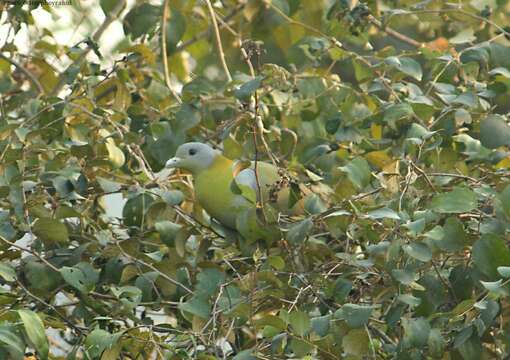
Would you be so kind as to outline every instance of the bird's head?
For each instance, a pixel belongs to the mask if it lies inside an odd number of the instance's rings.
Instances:
[[[193,174],[196,174],[208,168],[219,154],[219,152],[206,144],[197,142],[190,142],[179,146],[174,157],[170,159],[166,162],[166,168],[180,168],[189,171]]]

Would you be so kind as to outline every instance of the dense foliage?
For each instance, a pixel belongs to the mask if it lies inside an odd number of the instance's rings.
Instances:
[[[86,9],[68,5],[73,15],[102,10],[106,16],[102,25],[90,27],[90,36],[71,47],[58,42],[50,29],[35,28],[33,10],[55,12],[50,5],[2,2],[0,20],[8,33],[0,47],[0,359],[22,359],[26,351],[36,352],[37,359],[365,359],[507,359],[510,355],[510,255],[508,230],[510,226],[510,125],[510,28],[510,1],[445,1],[250,0],[137,2],[126,7],[123,1],[102,1]],[[162,168],[180,144],[193,140],[216,145],[231,159],[273,161],[281,170],[282,184],[290,187],[293,202],[311,191],[305,202],[306,215],[278,218],[279,240],[247,239],[212,222],[193,199],[192,179],[185,172],[168,172]],[[106,55],[99,44],[114,22],[121,21],[126,38]],[[16,33],[37,30],[26,54],[17,49]]]

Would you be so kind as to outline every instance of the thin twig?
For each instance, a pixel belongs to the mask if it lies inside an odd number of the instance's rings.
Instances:
[[[180,52],[184,50],[188,47],[203,39],[207,38],[213,30],[212,26],[206,30],[194,36],[190,39],[177,46],[174,51],[175,53]],[[245,4],[241,4],[236,7],[227,15],[222,19],[225,24],[245,8]],[[220,23],[218,27],[221,29],[225,26],[223,23]]]
[[[216,42],[221,63],[228,80],[228,82],[232,82],[232,78],[226,62],[222,44],[219,30],[214,10],[210,2],[210,0],[205,0],[205,2],[206,2],[211,19],[211,21],[214,31]]]
[[[19,63],[15,60],[7,57],[1,53],[0,54],[0,58],[3,59],[13,65],[17,68],[24,74],[25,74],[30,81],[34,84],[37,89],[38,93],[40,94],[44,93],[44,89],[42,85],[36,77],[29,71]]]
[[[44,257],[33,250],[24,247],[9,241],[3,237],[1,236],[0,235],[0,240],[5,243],[20,250],[31,254],[36,257],[42,262],[52,269],[53,270],[57,272],[61,271],[60,270],[44,258]]]
[[[168,66],[166,39],[167,20],[169,17],[170,7],[169,0],[165,0],[163,6],[163,11],[161,29],[161,41],[162,55],[164,70],[164,74],[165,82],[170,91],[178,103],[182,105],[182,101],[180,97],[172,86],[171,84]]]
[[[423,47],[423,43],[421,43],[387,26],[385,26],[382,22],[371,15],[368,15],[368,21],[379,29],[383,31],[394,38],[414,47],[419,48]]]
[[[62,315],[54,306],[49,303],[45,301],[28,290],[21,282],[17,281],[17,284],[27,295],[41,304],[55,312],[59,318],[60,318],[71,327],[81,334],[82,334],[88,331],[88,329],[76,325],[69,320],[67,316]]]
[[[116,242],[117,246],[123,255],[131,261],[135,263],[137,263],[147,267],[174,285],[180,287],[190,294],[194,294],[194,292],[185,285],[167,275],[159,270],[151,264],[130,255],[124,250],[120,244],[120,242]]]
[[[126,0],[118,0],[115,6],[107,16],[104,21],[94,34],[91,39],[92,43],[97,43],[102,36],[105,31],[119,16],[124,9],[126,4]],[[84,49],[75,61],[73,61],[59,77],[59,81],[53,90],[52,89],[51,95],[57,95],[65,84],[67,80],[66,75],[72,68],[76,67],[80,67],[86,59],[86,57],[93,48],[93,44],[87,44],[86,48]]]
[[[436,194],[438,192],[436,188],[428,176],[428,174],[414,163],[415,162],[410,162],[416,171],[424,177],[427,183]]]
[[[351,201],[357,201],[370,196],[378,193],[384,189],[383,187],[379,187],[366,193],[359,194],[343,200],[344,203],[347,203]],[[327,217],[327,216],[332,214],[337,211],[344,210],[345,210],[345,206],[341,205],[343,206],[335,206],[328,209],[323,212],[316,215],[314,215],[315,219],[321,219]]]
[[[503,27],[484,17],[474,14],[468,12],[457,7],[458,8],[445,9],[441,9],[435,10],[429,9],[412,11],[402,12],[398,12],[392,13],[388,18],[388,22],[391,17],[403,15],[422,14],[430,13],[434,14],[451,13],[460,14],[480,21],[490,25],[494,27],[507,36],[510,36],[510,32],[509,32]]]

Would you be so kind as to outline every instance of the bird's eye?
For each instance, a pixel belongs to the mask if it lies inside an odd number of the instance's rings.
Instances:
[[[193,149],[189,149],[189,152],[188,152],[190,156],[192,156],[196,154],[197,150],[192,148]]]

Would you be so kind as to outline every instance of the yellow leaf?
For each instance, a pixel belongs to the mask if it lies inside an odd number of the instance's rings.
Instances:
[[[510,168],[510,157],[506,157],[500,161],[495,165],[496,169],[503,169]]]
[[[115,94],[115,98],[113,106],[114,109],[119,111],[123,111],[127,109],[130,105],[131,103],[131,96],[129,91],[124,84],[119,81],[117,81],[117,90]]]
[[[380,169],[389,164],[393,161],[392,160],[384,149],[379,151],[373,151],[365,155],[366,160]]]
[[[48,64],[45,60],[37,58],[33,58],[31,63],[26,65],[27,69],[33,73],[38,79],[45,91],[47,93],[51,92],[58,83],[58,78],[53,67]]]
[[[382,125],[373,123],[371,125],[371,133],[373,139],[378,140],[382,139],[382,129],[383,131]]]
[[[193,331],[197,332],[201,332],[207,322],[208,321],[197,316],[193,316],[192,323],[192,327]]]
[[[180,81],[187,82],[191,80],[190,76],[189,59],[186,58],[186,52],[179,52],[168,57],[168,69],[170,74],[174,74]]]
[[[255,2],[247,2],[249,3],[245,6],[243,11],[242,11],[244,18],[250,22],[253,20],[258,13],[260,9],[260,5]]]
[[[399,161],[397,160],[383,167],[383,173],[379,177],[381,183],[386,189],[388,191],[393,194],[399,192]]]
[[[147,46],[142,44],[138,44],[130,47],[124,50],[123,53],[135,52],[141,55],[149,65],[150,65],[154,64],[156,60],[156,56],[154,51],[152,50]]]

